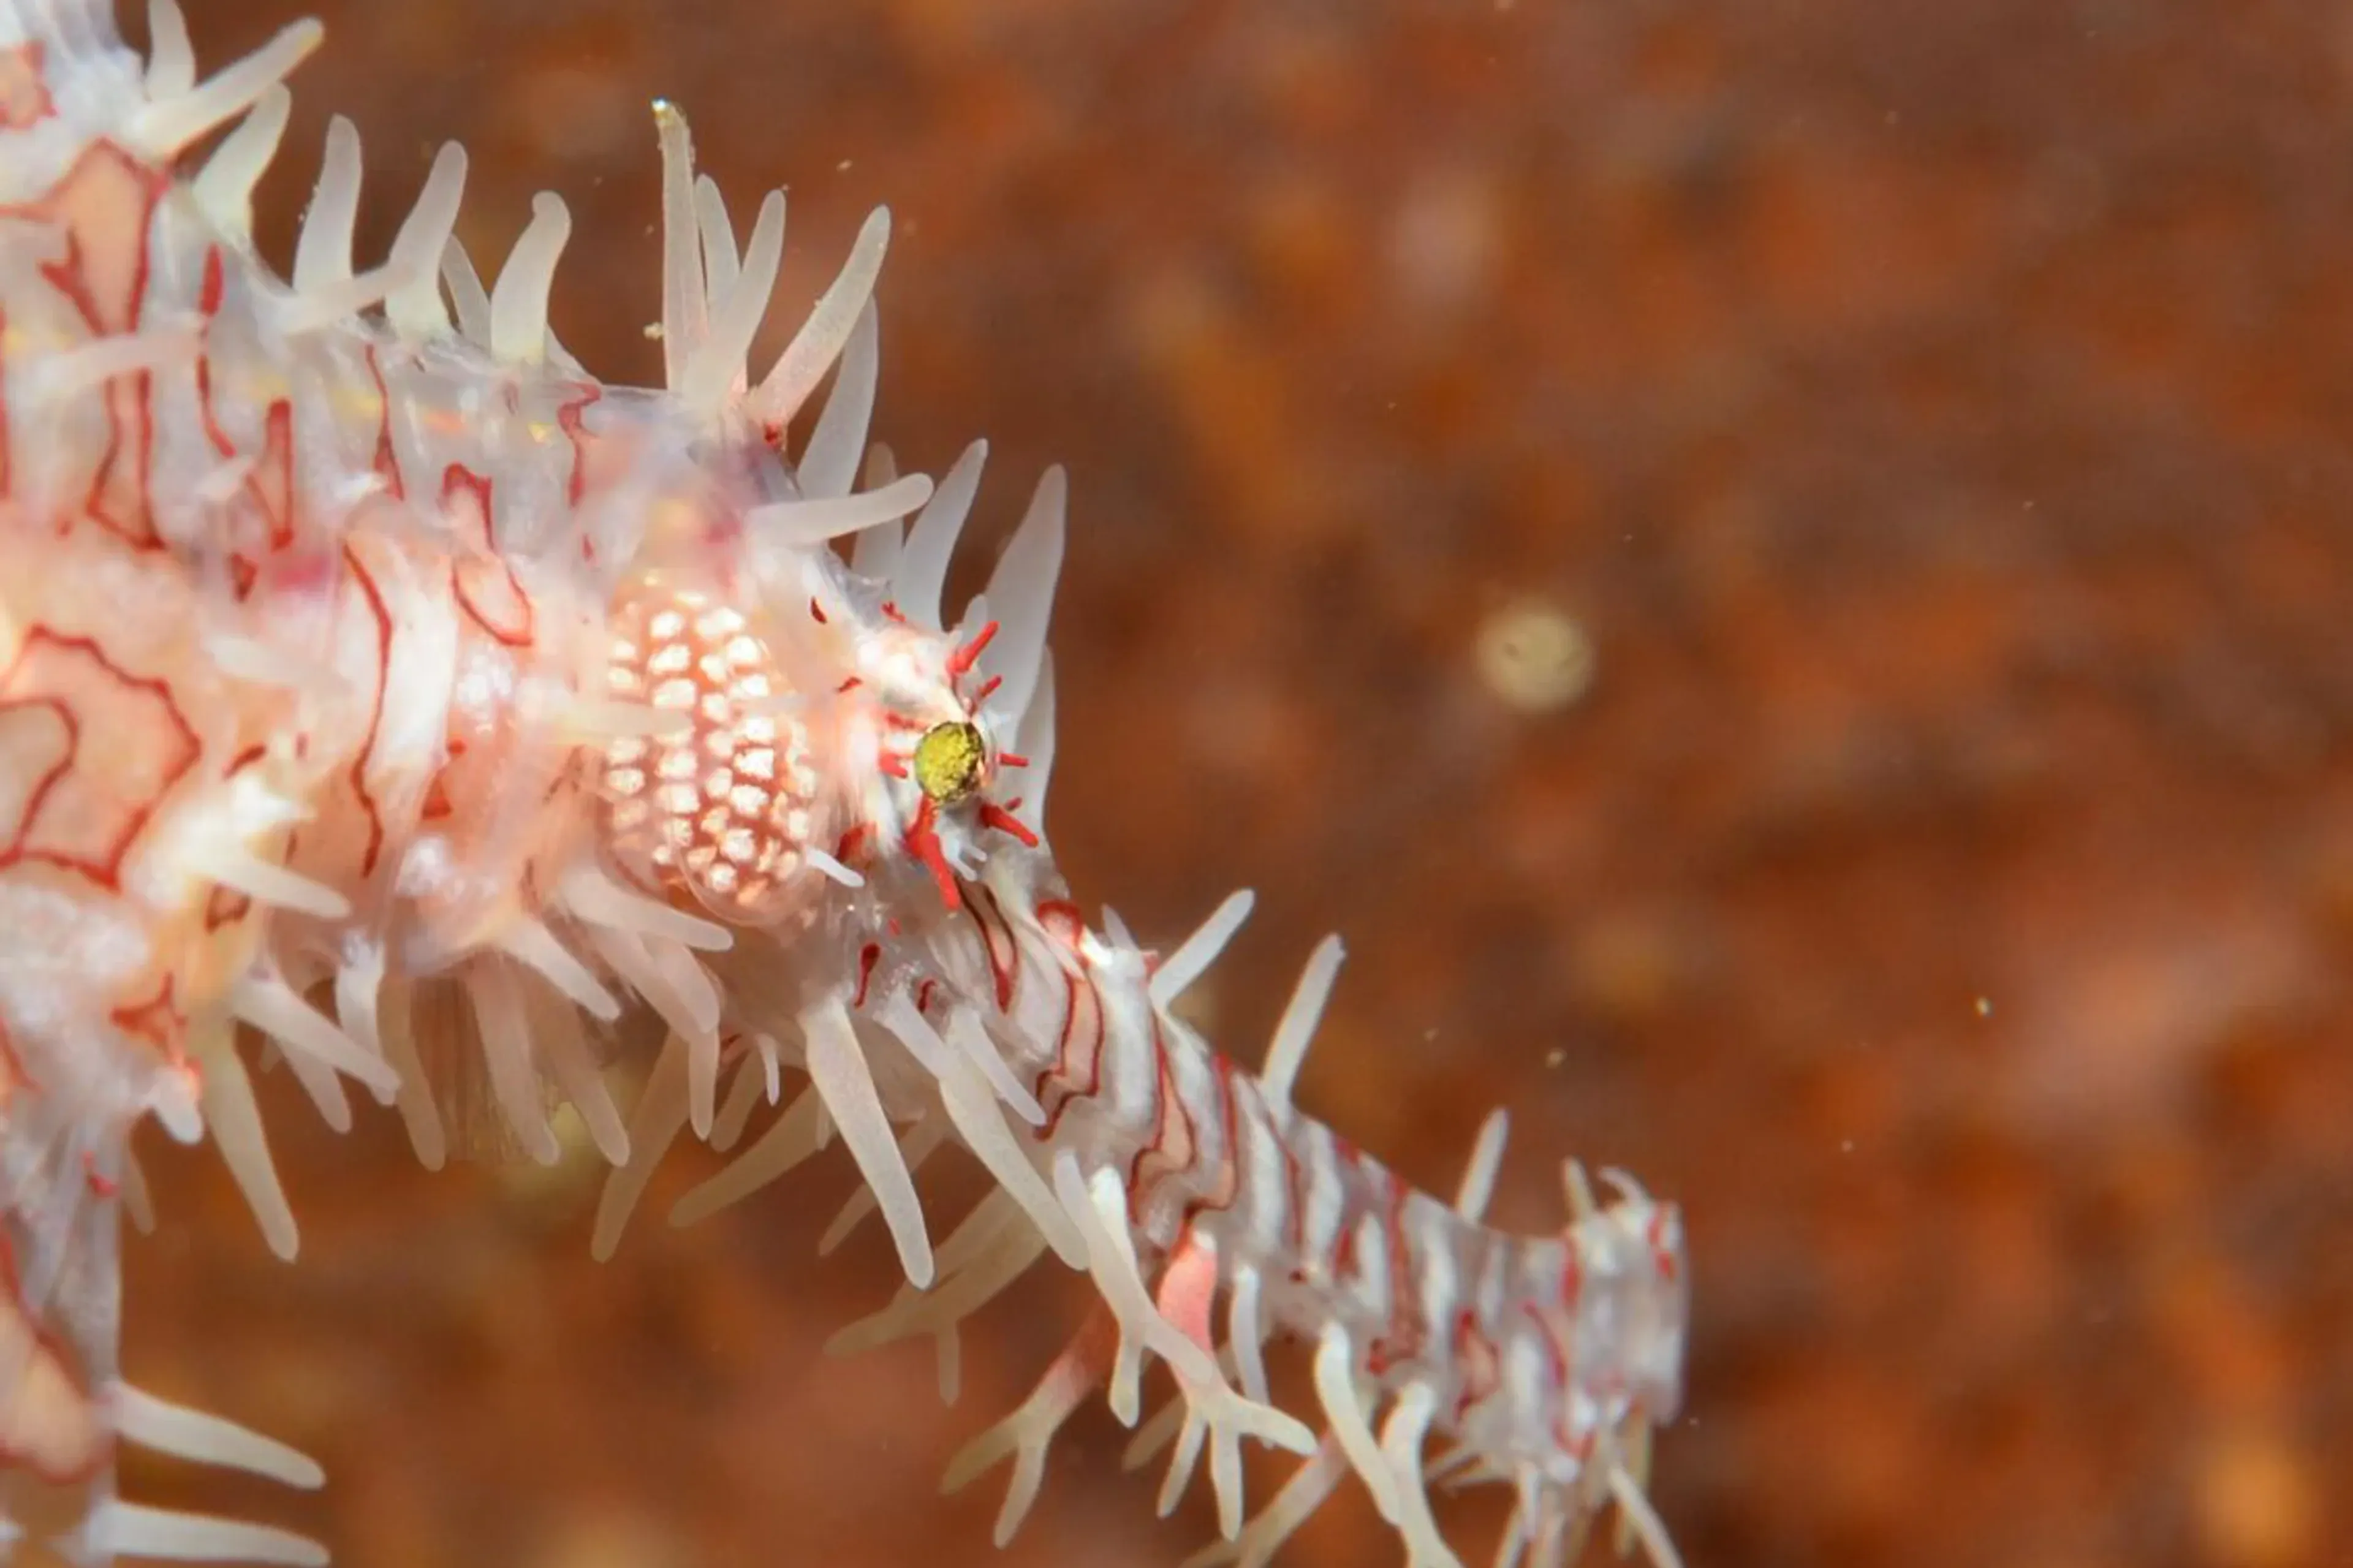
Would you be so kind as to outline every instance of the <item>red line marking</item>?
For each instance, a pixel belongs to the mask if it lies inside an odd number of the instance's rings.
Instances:
[[[385,479],[389,494],[396,500],[406,499],[406,489],[390,428],[391,398],[375,344],[371,342],[364,344],[364,359],[379,400],[378,428],[373,460],[374,471]]]
[[[68,252],[62,260],[40,263],[41,273],[77,309],[95,336],[121,336],[135,331],[148,278],[147,246],[153,211],[169,184],[169,175],[142,163],[114,142],[101,137],[86,147],[65,174],[40,197],[30,203],[0,206],[0,217],[19,218],[65,232]],[[105,274],[93,276],[90,260],[104,266]]]
[[[122,1034],[146,1041],[164,1061],[175,1064],[183,1060],[185,1021],[174,1001],[175,975],[167,970],[155,994],[144,1003],[123,1005],[111,1010],[109,1019]]]
[[[1181,1102],[1157,1008],[1150,1012],[1152,1029],[1150,1042],[1155,1058],[1155,1116],[1153,1138],[1132,1160],[1127,1181],[1131,1222],[1141,1222],[1145,1184],[1144,1167],[1147,1159],[1158,1159],[1162,1167],[1155,1180],[1166,1181],[1192,1169],[1198,1149],[1190,1114]]]
[[[1225,1142],[1217,1186],[1190,1202],[1184,1213],[1184,1223],[1189,1227],[1196,1216],[1204,1212],[1222,1212],[1230,1208],[1239,1194],[1240,1161],[1238,1105],[1233,1091],[1234,1063],[1221,1053],[1212,1052],[1209,1058],[1219,1098],[1219,1114]]]
[[[128,378],[110,381],[103,394],[110,435],[83,503],[83,512],[100,526],[139,550],[161,550],[164,545],[153,527],[152,502],[146,488],[153,450],[152,374],[142,370]],[[138,455],[128,487],[131,495],[126,505],[119,492],[126,414],[133,426]]]
[[[1367,1366],[1377,1377],[1388,1367],[1420,1355],[1429,1335],[1423,1320],[1402,1217],[1409,1190],[1386,1167],[1375,1166],[1388,1191],[1382,1224],[1388,1238],[1390,1308],[1388,1332],[1367,1348]]]
[[[197,764],[202,748],[164,680],[128,675],[90,637],[59,636],[37,624],[27,631],[15,660],[0,678],[0,713],[45,708],[58,714],[64,731],[63,752],[41,775],[0,847],[0,869],[25,861],[41,861],[80,873],[103,888],[120,892],[121,861],[166,795]],[[106,766],[107,789],[86,786],[59,812],[54,846],[35,847],[53,790],[77,771],[89,717],[73,706],[76,695],[104,710],[108,722],[88,735]],[[122,800],[124,779],[140,780],[142,763],[153,765],[150,797],[133,804]],[[139,693],[158,709],[164,723],[121,711],[132,703]],[[108,823],[110,805],[118,817]]]
[[[1092,1098],[1100,1089],[1101,1060],[1106,1043],[1107,1019],[1101,994],[1081,946],[1085,926],[1074,904],[1054,900],[1039,905],[1037,912],[1041,929],[1070,950],[1076,963],[1065,972],[1065,1017],[1060,1036],[1056,1065],[1040,1072],[1032,1091],[1046,1112],[1046,1120],[1035,1135],[1041,1141],[1050,1138],[1069,1104],[1082,1097]],[[1086,1080],[1081,1084],[1074,1058],[1074,1047],[1084,1050]]]
[[[1667,1245],[1665,1234],[1666,1210],[1654,1210],[1647,1228],[1646,1238],[1651,1250],[1654,1269],[1665,1283],[1676,1284],[1680,1272],[1678,1261],[1673,1252]]]
[[[367,819],[367,843],[361,860],[361,878],[372,878],[385,837],[381,810],[372,795],[366,771],[378,739],[386,689],[391,677],[392,623],[381,592],[350,544],[345,544],[343,556],[365,596],[375,625],[376,645],[376,677],[370,700],[370,712],[364,742],[347,773],[352,790]]]
[[[1303,1163],[1267,1108],[1262,1094],[1253,1081],[1253,1092],[1259,1094],[1261,1111],[1266,1114],[1269,1130],[1283,1159],[1288,1212],[1289,1250],[1293,1260],[1293,1280],[1304,1279],[1306,1258],[1304,1173]]]
[[[0,1111],[4,1111],[18,1091],[40,1092],[24,1068],[22,1061],[5,1026],[0,1026]],[[5,1252],[5,1237],[0,1237],[0,1252]]]
[[[1009,924],[992,893],[984,889],[976,889],[969,905],[975,921],[981,933],[991,966],[997,1004],[999,1013],[1010,1013],[1016,993],[1019,957],[1018,944]]]
[[[1357,1269],[1356,1224],[1358,1217],[1347,1181],[1343,1175],[1339,1180],[1341,1197],[1339,1218],[1328,1266],[1335,1282],[1343,1281]]]
[[[291,547],[295,533],[291,407],[290,399],[272,400],[265,411],[263,448],[242,488],[263,526],[264,534],[257,548],[264,555],[277,554]],[[239,551],[230,556],[237,596],[241,600],[248,596],[260,572],[259,563]]]
[[[148,245],[155,208],[169,183],[165,173],[150,167],[110,140],[93,142],[48,191],[32,203],[0,206],[0,218],[19,218],[63,232],[66,250],[61,259],[38,263],[39,273],[79,312],[94,338],[119,337],[136,331],[148,279]],[[110,381],[103,394],[110,435],[83,508],[92,521],[140,549],[161,549],[164,542],[154,531],[149,486],[153,450],[152,374],[144,371]],[[126,419],[135,424],[136,470],[125,484],[120,477]]]
[[[235,457],[236,447],[220,425],[212,400],[212,365],[209,353],[203,353],[196,361],[195,374],[200,420],[207,438],[218,455],[227,459]],[[218,246],[206,247],[197,307],[208,331],[223,302],[225,292],[225,262]]]
[[[567,500],[575,509],[585,496],[587,433],[585,425],[585,411],[602,398],[602,388],[593,384],[580,386],[576,395],[559,405],[556,414],[558,426],[573,448],[573,461],[567,482]],[[584,537],[584,549],[591,548]]]
[[[1461,1373],[1461,1386],[1453,1408],[1450,1425],[1459,1426],[1471,1408],[1493,1394],[1500,1382],[1500,1363],[1494,1345],[1472,1310],[1465,1309],[1458,1313],[1453,1337],[1453,1358]]]
[[[494,639],[511,647],[528,647],[533,640],[535,616],[533,604],[499,550],[495,540],[492,480],[461,464],[450,463],[444,471],[439,501],[445,511],[471,512],[469,521],[480,533],[480,553],[454,561],[450,568],[453,591],[466,613]],[[495,580],[502,575],[509,604],[491,607],[509,611],[515,625],[501,625],[484,607],[484,603],[501,592]]]

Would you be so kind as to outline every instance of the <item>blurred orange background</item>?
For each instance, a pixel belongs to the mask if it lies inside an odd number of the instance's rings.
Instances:
[[[1261,910],[1206,996],[1219,1039],[1254,1061],[1299,961],[1335,926],[1353,952],[1301,1098],[1355,1141],[1443,1192],[1491,1105],[1515,1120],[1498,1217],[1524,1229],[1559,1223],[1558,1161],[1622,1164],[1687,1205],[1697,1289],[1686,1419],[1661,1438],[1655,1498],[1694,1568],[2291,1568],[2341,1560],[2353,1519],[2353,14],[2325,5],[2196,0],[1654,0],[1340,5],[343,0],[309,67],[262,234],[283,260],[331,110],[358,121],[371,174],[362,254],[379,254],[442,138],[474,154],[464,238],[490,270],[545,186],[574,207],[558,331],[602,374],[655,376],[657,168],[647,100],[676,99],[744,226],[765,187],[791,187],[791,258],[769,342],[825,281],[870,205],[892,207],[880,430],[906,466],[937,472],[976,435],[995,444],[983,517],[1000,538],[1045,463],[1071,465],[1075,524],[1057,624],[1063,730],[1050,829],[1078,891],[1166,942],[1245,883]],[[133,1250],[129,1364],[142,1382],[287,1437],[329,1466],[329,1491],[298,1500],[142,1469],[136,1493],[306,1525],[350,1568],[1176,1564],[1213,1532],[1205,1495],[1163,1523],[1098,1406],[1065,1432],[1037,1513],[1004,1554],[987,1545],[1002,1477],[939,1500],[946,1457],[1023,1394],[1077,1320],[1085,1288],[1041,1270],[967,1332],[964,1398],[942,1411],[923,1346],[829,1362],[824,1337],[890,1296],[897,1272],[879,1231],[820,1262],[813,1243],[853,1183],[837,1152],[712,1225],[671,1231],[657,1211],[704,1165],[681,1157],[612,1266],[586,1257],[596,1171],[420,1173],[387,1115],[339,1140],[278,1082],[273,1134],[306,1237],[299,1267],[272,1261],[210,1154],[153,1156],[166,1223]],[[1280,1561],[1354,1566],[1402,1555],[1353,1485]],[[301,8],[193,0],[199,55],[221,65]],[[1466,1556],[1485,1560],[1497,1500],[1440,1504]],[[936,1235],[976,1190],[961,1176],[933,1189]]]

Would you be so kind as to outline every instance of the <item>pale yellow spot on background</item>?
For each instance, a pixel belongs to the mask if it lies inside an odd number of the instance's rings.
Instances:
[[[1529,714],[1559,711],[1577,700],[1589,688],[1596,669],[1596,655],[1590,638],[1577,623],[1557,608],[1539,601],[1520,601],[1493,613],[1479,628],[1475,657],[1482,683],[1507,705]]]

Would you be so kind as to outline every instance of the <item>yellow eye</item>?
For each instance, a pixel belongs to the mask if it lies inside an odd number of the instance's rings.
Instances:
[[[979,786],[986,759],[986,746],[978,728],[970,722],[958,721],[935,724],[920,738],[913,752],[913,776],[923,795],[943,805],[953,805],[970,796]]]

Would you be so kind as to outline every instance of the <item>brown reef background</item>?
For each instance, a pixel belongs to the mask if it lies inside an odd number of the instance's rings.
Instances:
[[[740,217],[789,184],[793,254],[769,342],[829,275],[870,205],[893,208],[881,434],[934,473],[976,434],[995,443],[983,515],[999,538],[1048,461],[1071,466],[1075,525],[1057,621],[1063,721],[1050,828],[1079,893],[1167,942],[1244,883],[1261,906],[1207,998],[1219,1037],[1253,1061],[1300,960],[1335,926],[1353,952],[1302,1098],[1356,1141],[1442,1191],[1491,1105],[1515,1118],[1499,1216],[1522,1228],[1557,1223],[1559,1160],[1623,1164],[1687,1205],[1697,1285],[1687,1418],[1661,1440],[1655,1498],[1694,1568],[2290,1568],[2343,1561],[2353,1525],[2353,11],[2285,0],[1537,0],[1356,5],[342,0],[309,67],[263,233],[282,259],[333,110],[363,130],[374,255],[445,137],[475,157],[463,236],[494,263],[547,186],[578,220],[556,297],[562,334],[601,374],[653,376],[658,201],[648,98],[680,100]],[[318,1454],[333,1479],[315,1500],[140,1468],[141,1496],[263,1510],[322,1534],[346,1568],[1172,1564],[1211,1535],[1205,1496],[1163,1523],[1100,1407],[1065,1433],[1037,1514],[1002,1556],[987,1545],[999,1482],[937,1499],[948,1455],[1023,1394],[1076,1320],[1083,1287],[1041,1270],[968,1332],[964,1399],[944,1412],[923,1346],[828,1361],[824,1337],[890,1295],[896,1271],[879,1232],[820,1262],[813,1242],[852,1184],[838,1154],[699,1230],[643,1215],[615,1265],[586,1258],[595,1171],[420,1173],[387,1115],[337,1139],[280,1082],[273,1125],[306,1241],[299,1267],[272,1261],[209,1154],[159,1161],[167,1223],[132,1256],[134,1374]],[[1355,1566],[1401,1555],[1352,1486],[1281,1561]],[[194,0],[200,54],[217,66],[300,7]],[[1463,1499],[1440,1515],[1483,1563],[1497,1500]],[[937,1232],[975,1190],[950,1179],[931,1202]]]

